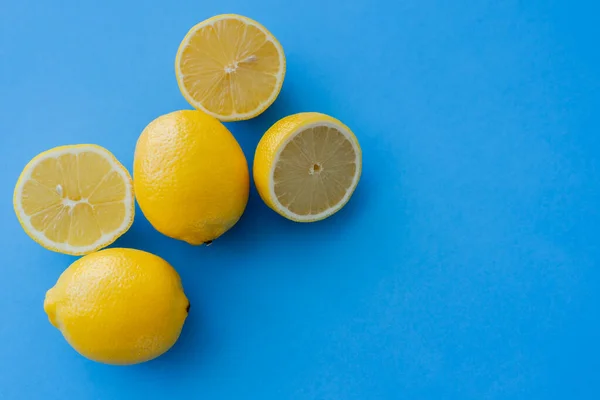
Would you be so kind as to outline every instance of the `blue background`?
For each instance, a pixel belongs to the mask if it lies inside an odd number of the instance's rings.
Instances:
[[[5,0],[0,1],[0,208],[2,255],[0,286],[0,399],[116,399],[145,398],[258,399],[600,399],[600,253],[598,243],[600,183],[600,66],[598,8],[593,1],[376,0],[283,2],[272,0],[79,1]],[[281,95],[271,108],[255,120],[228,124],[250,161],[261,134],[280,117],[300,111],[321,111],[340,118],[356,132],[364,151],[364,175],[352,200],[340,213],[321,223],[300,225],[287,221],[267,209],[253,188],[248,208],[240,223],[211,247],[195,248],[159,235],[138,212],[134,226],[116,245],[144,249],[164,257],[180,272],[192,309],[178,344],[162,358],[139,366],[114,367],[93,363],[76,354],[47,320],[42,308],[44,293],[75,258],[43,250],[23,233],[12,210],[12,190],[22,168],[35,154],[57,145],[92,142],[107,147],[130,169],[137,136],[149,121],[164,113],[189,107],[176,86],[173,64],[178,43],[193,24],[221,12],[236,12],[259,20],[279,38],[287,54],[288,70]]]

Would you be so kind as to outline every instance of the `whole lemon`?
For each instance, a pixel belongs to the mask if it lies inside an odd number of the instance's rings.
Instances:
[[[125,365],[144,362],[155,358],[169,350],[178,339],[189,309],[189,302],[184,293],[179,275],[166,261],[150,253],[132,249],[112,248],[87,255],[73,263],[59,278],[55,286],[46,293],[44,308],[51,323],[60,330],[67,342],[80,354],[92,360],[108,364]]]
[[[229,230],[241,217],[247,204],[249,192],[249,174],[247,161],[241,148],[229,130],[217,119],[201,111],[183,110],[163,115],[151,122],[143,131],[137,142],[134,160],[134,190],[142,212],[155,229],[167,236],[195,245],[210,242]]]

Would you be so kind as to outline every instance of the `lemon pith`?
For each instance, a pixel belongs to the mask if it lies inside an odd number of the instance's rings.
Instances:
[[[250,119],[265,111],[276,99],[282,87],[286,69],[286,62],[283,48],[277,39],[260,23],[244,16],[233,14],[221,14],[208,19],[197,24],[189,30],[179,46],[175,61],[175,69],[178,85],[182,94],[191,105],[223,121],[234,121]]]
[[[93,144],[59,146],[44,152],[33,158],[22,171],[14,190],[13,205],[20,224],[29,236],[45,248],[58,252],[74,255],[86,254],[109,245],[129,229],[134,219],[134,206],[133,185],[128,171],[108,150]]]
[[[242,149],[227,128],[215,118],[197,110],[181,110],[158,117],[145,128],[137,142],[134,159],[134,182],[136,197],[142,211],[150,223],[160,232],[170,237],[197,245],[214,240],[235,225],[245,210],[249,193],[249,174],[247,162]]]
[[[321,220],[337,212],[349,201],[359,181],[362,167],[362,155],[358,141],[350,129],[340,121],[324,114],[316,113],[299,113],[284,118],[275,123],[262,137],[256,150],[253,169],[254,180],[261,197],[268,206],[286,218],[299,222],[311,222]]]
[[[177,340],[188,314],[189,302],[184,293],[179,275],[166,261],[155,255],[135,249],[112,248],[87,255],[76,261],[61,274],[54,287],[48,290],[43,307],[52,325],[59,329],[68,343],[78,352],[88,359],[108,364],[123,365],[139,363],[158,357],[169,349]]]

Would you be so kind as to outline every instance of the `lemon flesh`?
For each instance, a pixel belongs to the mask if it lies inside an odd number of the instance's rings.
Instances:
[[[44,247],[54,251],[75,255],[86,254],[104,247],[112,243],[130,227],[134,216],[134,202],[133,187],[129,173],[108,150],[96,145],[74,145],[54,148],[39,155],[29,162],[21,174],[14,191],[14,208],[20,222],[27,234]]]
[[[176,56],[175,67],[178,84],[183,95],[191,105],[223,121],[245,120],[257,116],[272,104],[280,91],[285,76],[285,58],[283,50],[279,42],[267,29],[257,22],[243,16],[232,14],[226,14],[213,17],[198,24],[191,29],[181,43]]]
[[[264,135],[257,148],[254,163],[254,178],[261,198],[273,209],[285,217],[298,222],[310,222],[324,219],[341,209],[350,198],[359,181],[362,165],[362,155],[357,139],[350,129],[338,120],[323,114],[315,113],[302,113],[287,117],[277,122]]]
[[[76,261],[63,272],[54,286],[45,294],[44,309],[51,323],[59,330],[70,345],[83,356],[95,361],[109,364],[122,365],[141,363],[157,357],[169,350],[178,339],[189,310],[189,302],[184,293],[179,275],[166,261],[150,253],[132,249],[112,248],[87,255]]]

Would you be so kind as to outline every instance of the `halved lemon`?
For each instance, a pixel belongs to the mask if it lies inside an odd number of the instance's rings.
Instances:
[[[189,31],[179,46],[175,62],[176,77],[181,93],[192,106],[213,116],[222,121],[234,121],[250,119],[265,111],[275,100],[281,89],[285,75],[286,63],[283,48],[277,40],[264,26],[253,20],[243,16],[232,14],[223,14],[211,18],[197,24]]]
[[[339,211],[349,200],[359,182],[362,166],[362,154],[357,138],[349,128],[337,119],[318,113],[301,113],[286,117],[278,121],[267,131],[258,144],[254,160],[253,173],[256,186],[261,197],[269,207],[288,219],[300,222],[311,222],[324,219]]]
[[[40,154],[30,161],[22,172],[15,187],[13,203],[19,221],[28,235],[45,248],[58,252],[74,255],[86,254],[107,246],[128,230],[134,219],[134,197],[131,176],[125,168],[108,150],[96,145],[85,144],[56,147]]]

